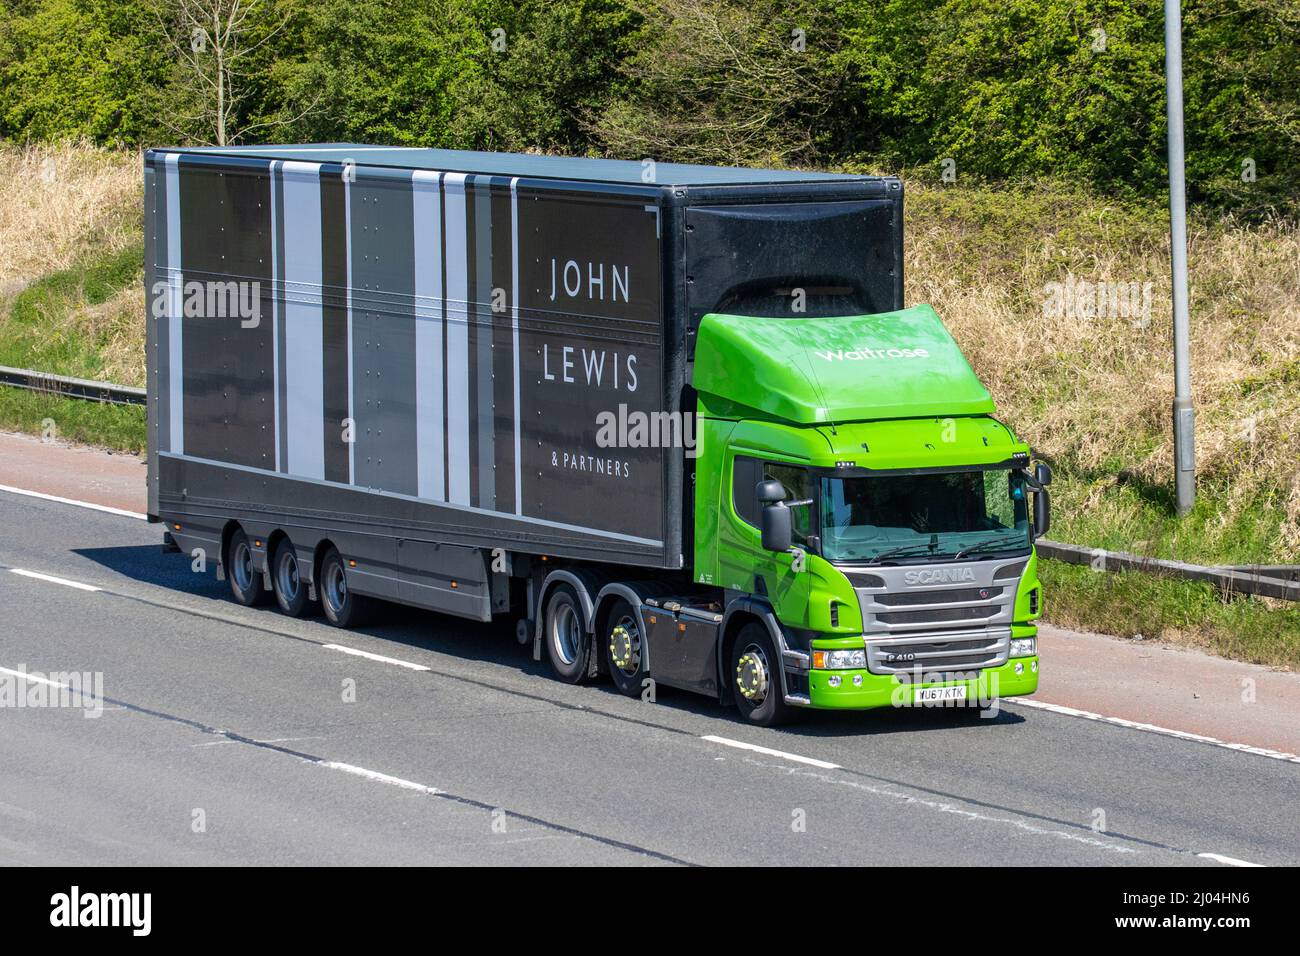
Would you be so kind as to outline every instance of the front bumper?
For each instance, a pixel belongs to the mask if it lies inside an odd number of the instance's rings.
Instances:
[[[883,707],[924,706],[928,707],[955,706],[954,704],[919,704],[914,702],[915,687],[967,687],[964,706],[974,706],[1000,698],[1032,694],[1037,690],[1039,657],[1010,659],[1006,664],[981,671],[976,679],[961,681],[922,680],[919,684],[904,683],[898,675],[878,675],[866,670],[811,670],[808,675],[810,707],[826,709],[867,709]],[[841,678],[839,686],[830,686],[829,679],[833,676]],[[1020,665],[1021,673],[1016,673],[1016,665]]]

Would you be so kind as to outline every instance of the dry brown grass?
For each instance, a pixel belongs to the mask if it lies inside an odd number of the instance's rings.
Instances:
[[[144,333],[145,297],[142,283],[133,283],[102,304],[95,306],[82,306],[69,316],[70,333],[94,336],[100,343],[99,352],[103,363],[102,376],[104,380],[126,385],[141,386],[145,385],[144,348]]]
[[[0,163],[11,186],[0,205],[0,240],[11,253],[0,265],[0,322],[10,321],[13,297],[33,282],[74,267],[81,270],[126,254],[141,241],[140,157],[134,152],[99,149],[83,142],[23,147],[0,144]],[[144,300],[142,281],[132,282],[102,301],[91,305],[81,277],[71,290],[37,301],[42,352],[75,355],[87,348],[98,357],[96,376],[125,384],[143,384]],[[85,374],[82,368],[49,368],[73,374]],[[45,362],[34,356],[31,364],[44,368]]]
[[[23,147],[0,143],[0,169],[5,185],[0,208],[0,245],[7,253],[0,261],[0,297],[12,295],[36,278],[64,268],[95,249],[113,253],[139,240],[141,225],[141,163],[137,153],[99,149],[81,142]]]

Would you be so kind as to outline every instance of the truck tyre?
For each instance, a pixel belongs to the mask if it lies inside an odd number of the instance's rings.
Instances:
[[[590,650],[590,643],[587,639],[583,609],[573,588],[565,583],[556,587],[547,602],[544,617],[544,641],[551,666],[557,677],[567,683],[576,684],[582,682],[587,675]]]
[[[271,573],[275,598],[281,611],[290,617],[302,617],[308,612],[311,603],[308,598],[308,586],[300,577],[298,560],[294,547],[288,538],[281,538],[274,550],[271,560]]]
[[[369,599],[354,593],[348,583],[345,563],[337,550],[331,548],[321,562],[320,581],[317,588],[325,618],[334,626],[347,629],[362,623],[370,606]]]
[[[643,624],[627,600],[617,599],[612,604],[606,617],[603,632],[600,636],[602,650],[608,670],[617,689],[628,697],[638,697],[642,693],[644,681],[648,675],[646,665]]]
[[[751,622],[743,627],[732,646],[729,671],[726,677],[730,682],[739,711],[747,721],[762,726],[776,726],[790,720],[791,708],[784,702],[781,674],[777,669],[783,665],[766,627],[759,622]]]
[[[224,563],[232,595],[236,602],[248,608],[266,603],[267,596],[263,588],[262,574],[253,568],[251,545],[243,529],[236,529],[228,542]]]

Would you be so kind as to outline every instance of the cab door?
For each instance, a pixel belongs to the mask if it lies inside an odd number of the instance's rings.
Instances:
[[[793,550],[779,555],[762,548],[759,526],[760,511],[755,492],[759,481],[769,479],[779,480],[788,492],[787,501],[814,499],[814,478],[807,466],[743,450],[729,449],[725,460],[729,480],[721,483],[719,504],[718,549],[719,585],[768,599],[782,623],[799,626],[806,620],[810,577],[805,569],[808,540],[815,532],[816,504],[792,508]]]

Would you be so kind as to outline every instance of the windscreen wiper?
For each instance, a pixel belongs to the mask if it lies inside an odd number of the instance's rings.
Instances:
[[[928,552],[931,552],[935,546],[931,543],[925,544],[916,544],[897,547],[887,551],[882,552],[869,560],[866,564],[875,564],[887,558],[895,556],[900,556],[905,554],[916,553],[918,549]]]
[[[985,550],[992,548],[996,545],[1002,545],[1006,548],[1016,547],[1013,543],[1007,541],[1005,537],[999,537],[984,540],[958,550],[953,556],[954,559],[959,559],[972,553]]]

